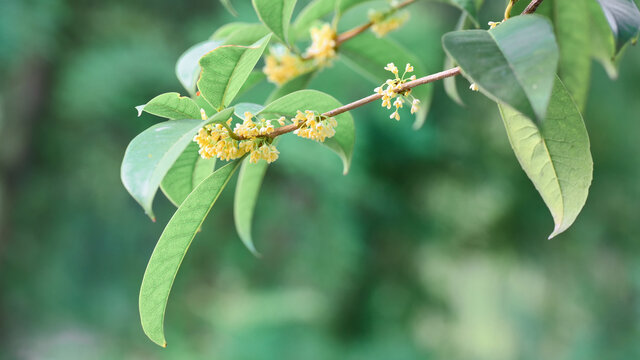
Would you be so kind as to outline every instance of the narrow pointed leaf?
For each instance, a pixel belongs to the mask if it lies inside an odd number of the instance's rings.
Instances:
[[[586,102],[589,87],[591,68],[590,47],[591,43],[589,13],[586,2],[593,0],[553,0],[553,10],[554,28],[559,49],[560,57],[558,71],[560,77],[580,109],[584,109]]]
[[[587,1],[587,10],[589,14],[590,29],[589,33],[590,39],[590,47],[591,56],[601,64],[611,79],[616,79],[618,76],[618,64],[617,59],[621,59],[621,54],[616,55],[615,41],[605,15],[597,1]]]
[[[222,191],[239,165],[240,161],[235,161],[215,171],[200,183],[184,201],[177,210],[166,226],[151,256],[144,275],[140,291],[139,302],[139,308],[141,321],[144,332],[154,342],[164,347],[167,345],[164,334],[164,317],[167,303],[171,288],[184,257],[195,235]]]
[[[558,50],[551,25],[547,19],[536,15],[528,15],[511,18],[492,30],[468,30],[452,32],[444,35],[443,44],[446,51],[460,66],[465,77],[477,84],[482,92],[495,101],[505,103],[533,119],[541,121],[544,117],[550,97],[558,61]]]
[[[167,121],[152,126],[134,138],[129,145],[126,150],[121,168],[121,178],[125,187],[132,196],[143,208],[149,217],[154,218],[152,207],[153,199],[162,180],[201,127],[209,122],[226,120],[233,113],[233,107],[222,111],[207,121],[192,119]]]
[[[601,6],[614,36],[616,48],[616,54],[629,41],[637,36],[640,29],[640,12],[637,6],[633,0],[597,0]]]
[[[296,2],[296,0],[252,0],[253,5],[261,21],[282,41],[286,43],[288,39],[289,26]]]
[[[190,142],[189,144],[165,176],[161,183],[161,189],[166,196],[175,206],[179,206],[201,181],[213,172],[216,162],[216,158],[208,159],[203,159],[199,153],[199,146],[194,142]]]
[[[456,81],[458,77],[450,77],[443,79],[443,84],[446,94],[455,102],[464,107],[464,103],[461,98],[458,91]],[[469,22],[468,20],[468,16],[466,13],[462,13],[459,19],[455,29],[457,31],[466,29]],[[446,70],[457,66],[454,60],[449,56],[445,55],[444,70]]]
[[[511,145],[523,169],[535,186],[553,216],[555,227],[549,238],[553,238],[571,226],[585,204],[592,178],[593,166],[588,135],[581,115],[577,106],[560,80],[556,78],[550,103],[545,120],[539,125],[524,115],[505,105],[499,105],[500,110]]]
[[[202,96],[215,108],[220,109],[226,107],[235,97],[247,79],[263,53],[266,46],[270,39],[270,35],[268,35],[249,47],[228,45],[219,47],[206,55],[200,59],[200,64],[202,68],[202,72],[197,84]]]
[[[393,74],[383,69],[388,63],[393,62],[402,72],[407,62],[414,66],[414,74],[418,76],[423,76],[432,73],[421,62],[416,56],[391,39],[387,38],[377,38],[373,33],[363,33],[341,45],[340,51],[342,58],[346,60],[347,64],[371,80],[378,86],[384,83],[388,78],[393,78]],[[417,128],[421,127],[427,116],[433,94],[433,84],[427,84],[413,89],[412,94],[420,100],[420,109],[416,116],[414,127]]]
[[[144,111],[154,115],[174,120],[187,119],[198,119],[201,117],[200,112],[200,108],[195,101],[190,98],[180,96],[180,93],[172,92],[159,95],[150,100],[148,103],[136,107],[139,117]]]
[[[250,163],[248,158],[244,160],[239,173],[234,200],[234,218],[236,229],[241,240],[245,245],[254,255],[258,255],[253,242],[251,233],[253,216],[262,182],[268,166],[268,162],[261,160],[254,164]]]
[[[180,82],[191,95],[195,95],[196,91],[196,85],[201,69],[199,63],[200,58],[209,52],[224,44],[222,41],[211,40],[199,43],[193,46],[181,55],[176,64],[176,75]]]
[[[298,110],[302,111],[309,110],[323,113],[343,105],[340,102],[331,96],[322,92],[314,90],[302,90],[290,94],[274,101],[266,106],[261,112],[261,114],[273,114],[279,116],[284,116],[289,119],[294,118]],[[347,112],[334,117],[338,123],[335,136],[327,139],[322,144],[334,151],[343,160],[343,173],[346,174],[350,166],[355,140],[355,128],[352,115]]]

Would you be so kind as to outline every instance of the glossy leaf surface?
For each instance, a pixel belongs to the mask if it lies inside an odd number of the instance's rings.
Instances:
[[[551,94],[559,56],[554,34],[548,19],[535,15],[513,17],[491,30],[468,30],[452,32],[444,35],[443,44],[446,51],[460,66],[465,77],[477,84],[482,92],[495,101],[505,103],[533,119],[541,121],[544,117]]]
[[[553,216],[555,227],[549,238],[553,238],[571,226],[580,212],[586,201],[593,174],[593,166],[588,135],[581,115],[577,106],[560,80],[556,78],[550,103],[545,120],[539,125],[526,116],[505,105],[499,105],[500,110],[511,145],[523,169],[535,186]]]

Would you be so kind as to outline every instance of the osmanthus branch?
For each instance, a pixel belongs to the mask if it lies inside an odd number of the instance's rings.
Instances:
[[[455,67],[440,72],[425,76],[403,84],[396,92],[403,92],[418,86],[430,83],[450,77],[456,76],[461,73],[460,67]],[[325,117],[333,117],[354,109],[382,98],[382,95],[378,94],[374,94],[321,114]],[[273,138],[296,130],[299,126],[294,124],[290,124],[275,129],[275,130],[268,135],[268,137]],[[543,0],[532,0],[530,3],[521,14],[524,15],[534,13]],[[416,0],[408,0],[401,4],[410,3]],[[358,34],[354,34],[352,37]]]
[[[336,47],[337,47],[344,42],[362,33],[371,27],[374,23],[373,21],[369,21],[369,22],[350,30],[343,32],[345,33],[339,34],[336,38]],[[401,3],[393,7],[391,11],[396,11],[405,7],[415,2],[417,0],[406,0]]]

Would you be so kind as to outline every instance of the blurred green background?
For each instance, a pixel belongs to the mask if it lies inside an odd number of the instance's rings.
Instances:
[[[640,359],[640,140],[640,50],[631,48],[621,63],[621,77],[614,81],[595,63],[585,121],[591,135],[595,172],[589,200],[573,228],[552,241],[545,240],[553,227],[551,216],[512,154],[495,105],[457,79],[467,108],[452,103],[438,82],[433,107],[425,127],[414,132],[408,112],[400,122],[389,120],[387,111],[374,104],[354,111],[358,134],[352,171],[343,177],[339,158],[312,142],[287,136],[280,145],[281,157],[268,171],[259,201],[254,228],[256,244],[264,257],[256,259],[243,247],[233,229],[232,206],[233,185],[226,189],[186,257],[169,301],[166,322],[168,348],[157,347],[143,335],[137,312],[138,289],[149,255],[174,208],[160,195],[156,202],[158,223],[151,223],[120,183],[119,167],[126,145],[138,132],[161,120],[146,114],[137,119],[134,107],[165,91],[183,91],[172,69],[181,52],[233,19],[216,1],[147,1],[0,0],[0,359],[540,359]],[[454,28],[459,12],[443,4],[426,2],[412,6],[410,24],[390,36],[416,51],[434,72],[442,69],[441,35]],[[327,91],[345,103],[369,94],[375,86],[338,61],[314,79],[311,88]],[[501,18],[504,1],[488,0],[482,12],[483,23]],[[241,101],[263,102],[273,86],[265,84],[242,96]],[[348,12],[341,30],[364,21],[367,7]],[[247,0],[235,0],[242,21],[258,21]]]

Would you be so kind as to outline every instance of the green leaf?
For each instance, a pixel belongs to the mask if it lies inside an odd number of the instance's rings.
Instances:
[[[187,119],[198,119],[201,117],[200,108],[195,101],[190,98],[180,96],[180,93],[172,92],[159,95],[150,100],[147,104],[136,106],[136,108],[140,117],[143,111],[158,116],[174,120]]]
[[[159,123],[149,128],[134,138],[129,145],[126,150],[121,168],[121,178],[125,187],[131,195],[143,208],[149,217],[155,221],[152,209],[153,199],[162,180],[202,126],[213,121],[223,121],[232,115],[233,108],[221,111],[207,121],[193,119],[175,120]]]
[[[300,75],[295,77],[283,84],[274,89],[267,99],[267,103],[271,102],[279,98],[289,94],[296,91],[301,90],[306,88],[315,74],[315,71],[311,71]]]
[[[591,43],[589,14],[586,3],[593,0],[553,0],[553,10],[554,28],[560,55],[558,73],[560,77],[580,109],[584,109],[586,103],[590,80],[591,67],[590,48]]]
[[[279,116],[284,116],[289,119],[294,118],[298,110],[301,111],[309,110],[323,113],[341,106],[340,102],[331,96],[322,92],[314,90],[302,90],[290,94],[274,101],[266,106],[260,113],[263,114],[273,114]],[[343,160],[343,173],[346,174],[350,166],[355,140],[355,127],[352,116],[348,112],[336,116],[335,118],[338,123],[334,137],[326,139],[322,144],[333,150]]]
[[[512,18],[491,30],[468,30],[452,32],[444,35],[443,44],[446,51],[460,66],[464,75],[472,82],[476,83],[484,94],[497,102],[504,102],[529,117],[541,121],[544,117],[550,97],[558,61],[558,50],[551,25],[547,19],[536,15],[527,15]]]
[[[388,78],[393,78],[393,74],[383,69],[388,63],[393,62],[402,72],[407,63],[413,64],[415,76],[424,76],[432,73],[421,62],[417,57],[391,39],[389,38],[377,38],[373,33],[363,33],[344,43],[340,48],[341,59],[345,60],[347,64],[375,83],[379,85],[385,82]],[[421,101],[420,110],[416,115],[416,119],[414,124],[414,128],[418,128],[422,126],[427,116],[433,94],[433,84],[428,84],[414,88],[412,94]]]
[[[193,46],[181,55],[176,64],[176,69],[175,69],[177,77],[181,83],[189,93],[189,94],[194,95],[196,91],[196,85],[201,69],[199,63],[200,58],[223,44],[221,41],[211,40],[199,43]]]
[[[311,2],[301,10],[301,11],[294,22],[289,35],[290,39],[294,41],[301,38],[305,35],[309,36],[309,30],[317,20],[319,20],[333,11],[335,7],[335,0],[316,0]]]
[[[224,45],[241,45],[248,46],[253,44],[257,41],[268,35],[271,32],[264,25],[260,24],[244,24],[244,26],[239,27],[234,31],[227,35],[224,39]]]
[[[249,112],[254,115],[258,113],[265,108],[261,105],[260,104],[250,103],[239,103],[234,106],[234,114],[239,118],[244,120],[244,116],[245,112]]]
[[[477,26],[479,25],[478,18],[478,12],[483,2],[482,0],[438,0],[440,1],[448,3],[462,10],[465,14],[469,16],[470,20]]]
[[[616,50],[616,54],[629,41],[637,36],[640,29],[640,12],[633,0],[598,0],[609,24],[615,40]]]
[[[194,142],[190,142],[189,144],[167,173],[161,183],[161,189],[166,196],[175,206],[179,206],[201,181],[213,172],[216,162],[216,158],[208,159],[203,159],[199,153],[199,146]]]
[[[592,178],[593,166],[588,135],[580,112],[569,93],[560,80],[556,77],[548,110],[542,125],[538,126],[529,118],[507,106],[499,105],[500,110],[511,145],[523,169],[535,186],[553,216],[555,227],[549,238],[553,238],[571,226],[585,204]]]
[[[254,255],[258,255],[252,240],[251,232],[253,216],[258,196],[265,173],[269,164],[265,161],[261,160],[254,164],[251,163],[247,157],[243,162],[239,173],[234,200],[234,218],[235,224],[239,237],[245,245]]]
[[[221,4],[234,16],[238,16],[238,14],[236,10],[233,7],[230,0],[220,0]]]
[[[202,96],[216,109],[220,109],[225,107],[230,104],[241,88],[263,53],[266,46],[270,38],[269,34],[250,47],[229,45],[220,47],[201,58],[200,63],[202,68],[202,72],[197,84]]]
[[[260,19],[279,39],[285,43],[287,43],[288,39],[289,25],[296,2],[296,0],[252,0],[253,5]]]
[[[610,78],[614,79],[618,77],[618,66],[615,55],[615,45],[611,30],[604,14],[598,2],[594,1],[587,1],[587,9],[589,13],[590,25],[590,48],[592,57],[602,64]],[[618,54],[617,59],[621,58]]]
[[[150,339],[161,346],[166,347],[166,342],[164,334],[164,316],[170,291],[182,261],[194,237],[209,212],[240,163],[239,161],[234,161],[215,171],[199,184],[180,206],[166,226],[151,256],[144,275],[140,291],[139,302],[139,308],[141,321],[144,332]]]
[[[464,103],[461,98],[457,90],[456,77],[449,77],[444,79],[443,80],[443,84],[446,94],[453,100],[460,105],[464,107]],[[466,29],[468,26],[468,16],[466,13],[462,13],[456,26],[456,31]],[[445,70],[458,66],[457,65],[454,60],[449,56],[445,54],[444,69]]]

